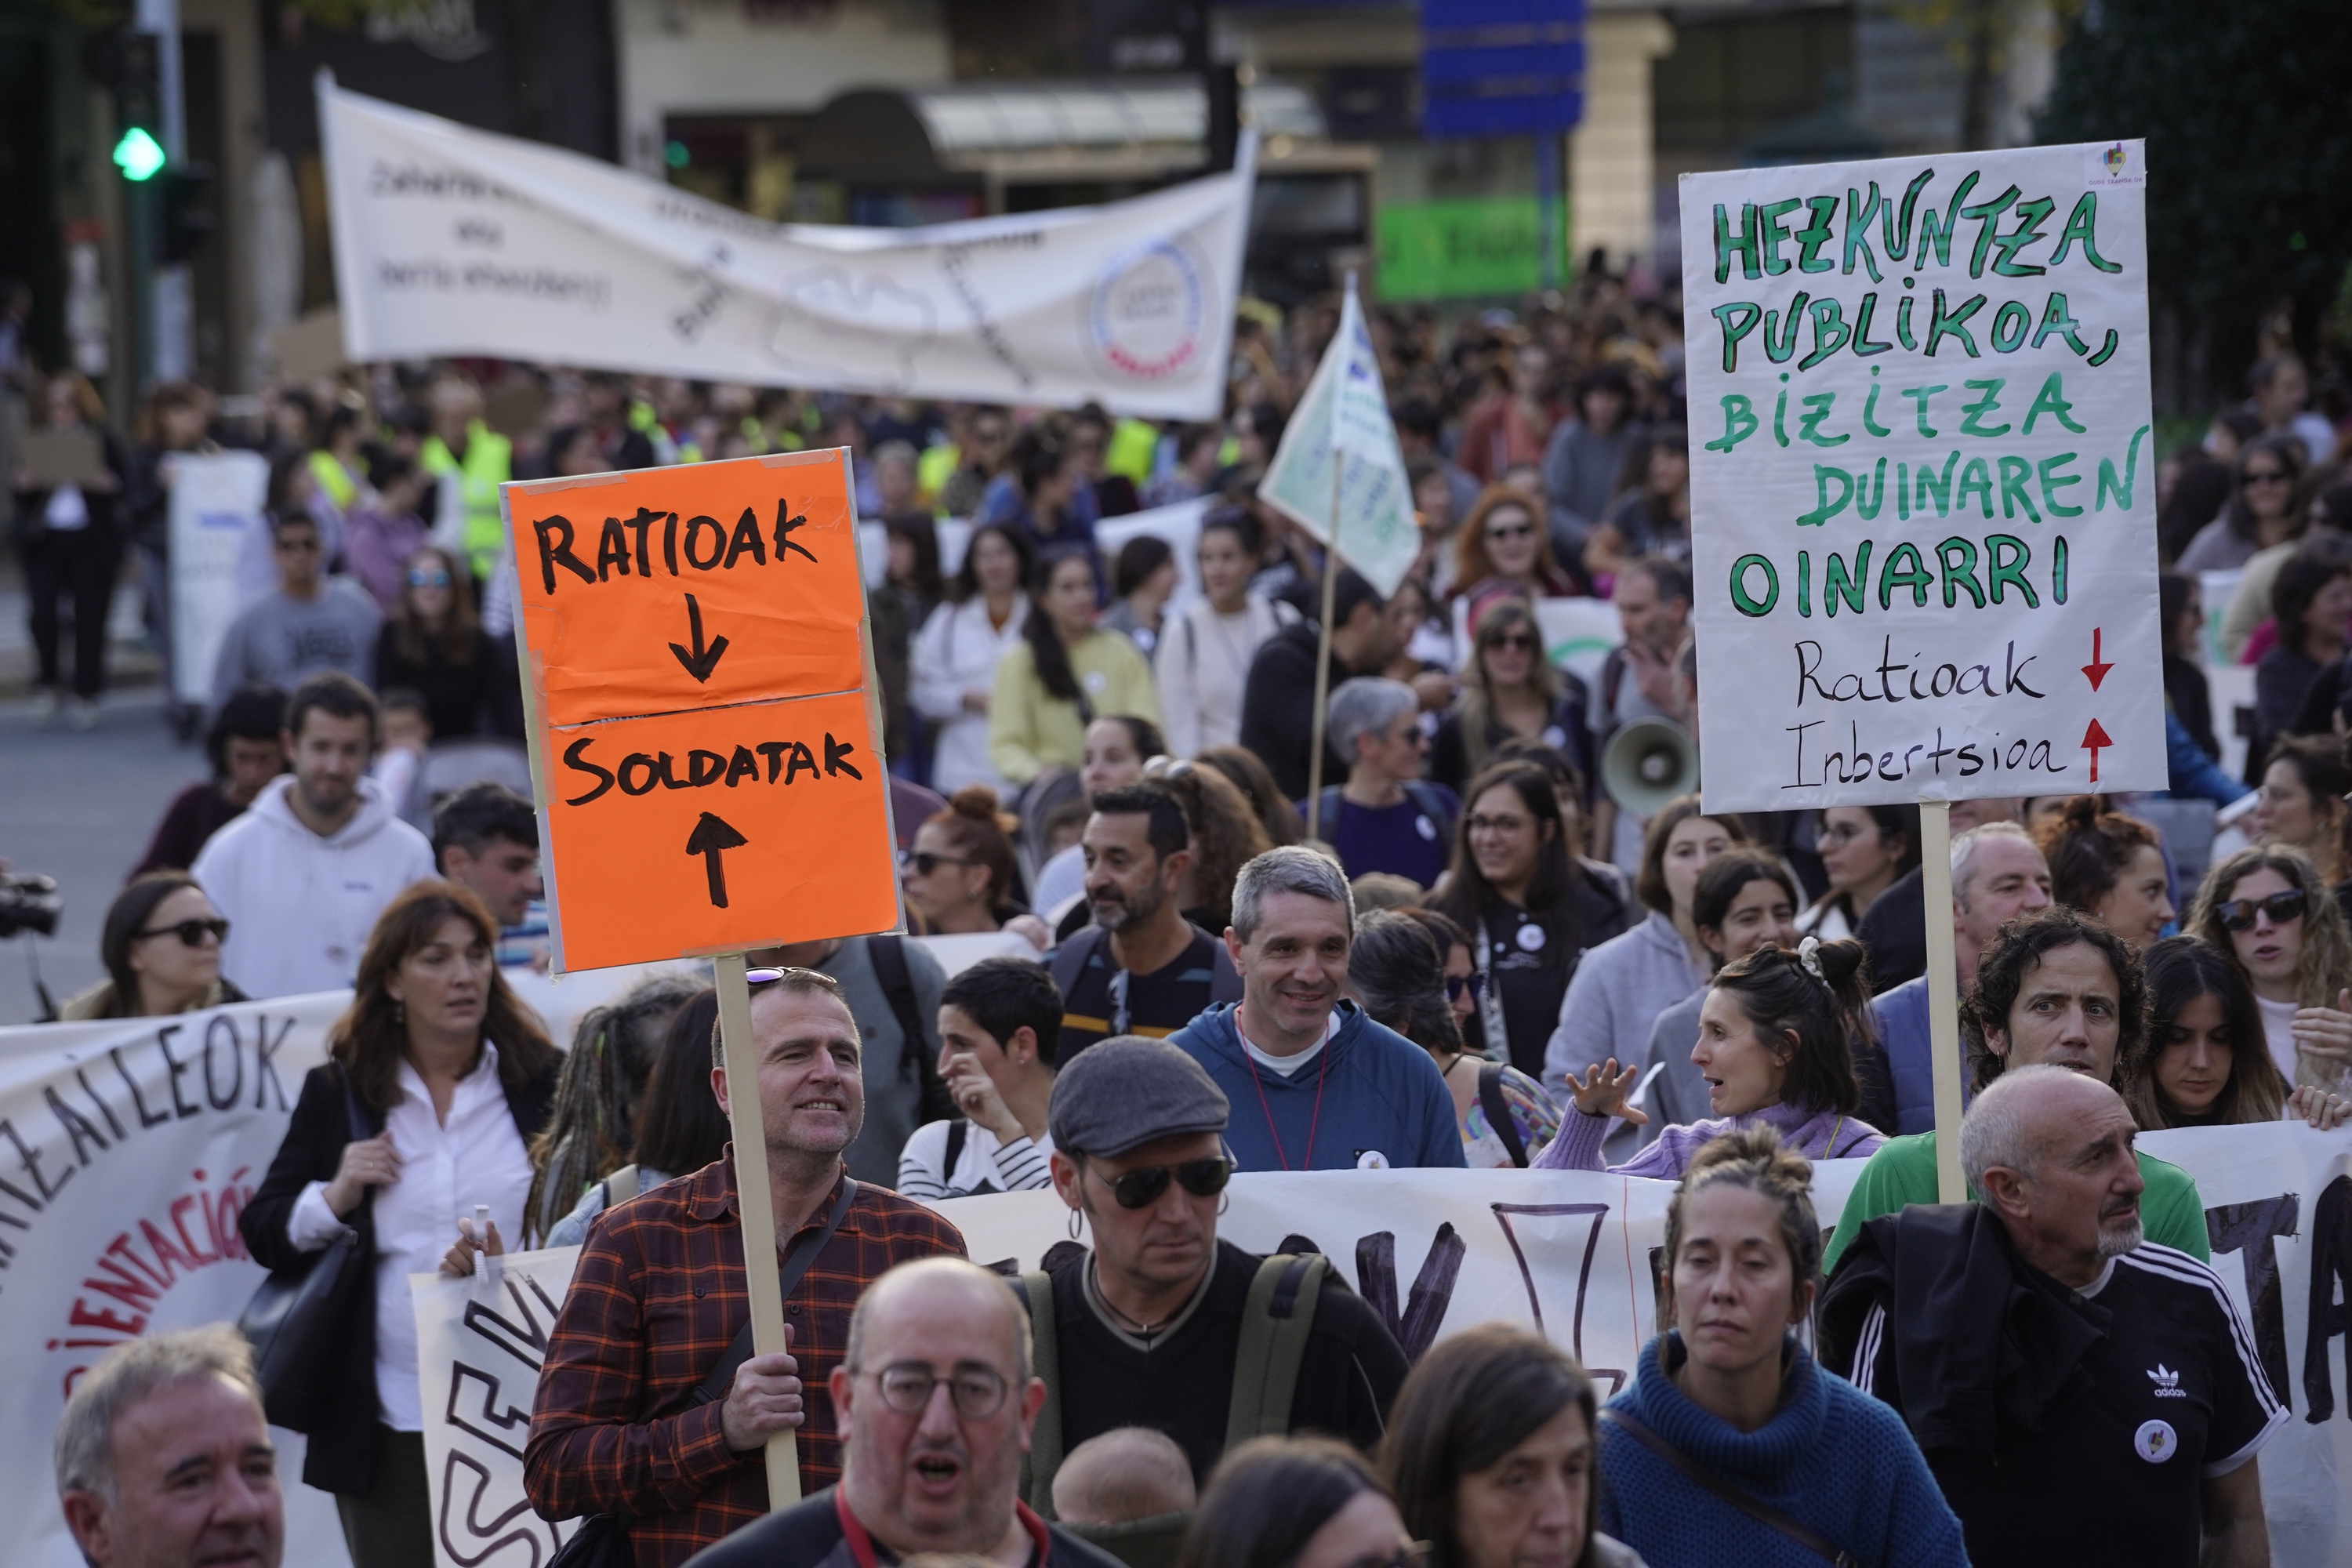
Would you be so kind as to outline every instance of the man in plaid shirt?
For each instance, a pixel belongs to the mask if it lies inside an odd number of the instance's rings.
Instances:
[[[839,1224],[784,1305],[790,1352],[749,1358],[723,1399],[698,1404],[694,1394],[749,1319],[742,1235],[731,1149],[719,1162],[613,1208],[593,1225],[547,1350],[525,1454],[526,1487],[536,1511],[551,1520],[608,1512],[625,1521],[638,1568],[676,1568],[699,1550],[769,1511],[761,1449],[772,1434],[797,1427],[803,1491],[813,1494],[840,1479],[840,1447],[828,1380],[845,1357],[852,1312],[864,1289],[899,1261],[966,1252],[960,1232],[928,1209],[885,1190],[858,1184]],[[769,1266],[779,1268],[794,1237],[829,1219],[848,1179],[842,1155],[864,1121],[858,1032],[836,981],[811,970],[755,972],[751,1015],[776,1227]],[[714,1088],[723,1108],[729,1090],[714,1030]]]

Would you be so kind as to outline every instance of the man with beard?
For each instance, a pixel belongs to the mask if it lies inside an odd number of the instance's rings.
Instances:
[[[755,1086],[730,1085],[714,1026],[712,1088],[723,1111],[733,1090],[755,1092],[764,1129],[775,1229],[752,1253],[783,1272],[787,1351],[751,1355],[743,1236],[731,1143],[719,1160],[609,1211],[592,1227],[547,1348],[524,1455],[526,1493],[547,1520],[603,1513],[622,1518],[638,1568],[675,1568],[701,1549],[769,1512],[763,1446],[776,1433],[798,1428],[802,1489],[812,1494],[841,1477],[836,1368],[853,1357],[851,1313],[864,1289],[901,1261],[965,1252],[957,1228],[914,1201],[849,1178],[843,1157],[865,1120],[859,1033],[838,981],[811,969],[751,971],[751,1019],[759,1070]]]
[[[1017,1300],[1000,1278],[966,1261],[932,1259],[903,1265],[883,1277],[861,1300],[850,1322],[848,1356],[831,1374],[831,1391],[846,1450],[840,1485],[752,1525],[692,1560],[698,1568],[850,1568],[937,1552],[1024,1568],[1112,1568],[1118,1561],[1043,1520],[1016,1498],[1021,1468],[1047,1388],[1032,1372],[1025,1321]]]
[[[1219,1002],[1238,1001],[1243,994],[1239,975],[1217,938],[1189,922],[1181,912],[1178,891],[1192,863],[1188,824],[1176,795],[1153,783],[1097,791],[1082,840],[1086,883],[1094,924],[1073,934],[1055,953],[1051,970],[1065,1002],[1056,1059],[1064,1066],[1084,1048],[1113,1035],[1166,1037]]]
[[[2115,1562],[2164,1568],[2265,1568],[2271,1560],[2256,1454],[2287,1416],[2259,1361],[2252,1336],[2218,1275],[2188,1254],[2143,1238],[2134,1121],[2121,1097],[2096,1078],[2055,1064],[2011,1068],[1979,1095],[1959,1128],[1961,1163],[1979,1204],[1915,1206],[1865,1223],[1828,1287],[1820,1313],[1821,1363],[1902,1413],[1964,1531],[1970,1561],[2021,1568]]]

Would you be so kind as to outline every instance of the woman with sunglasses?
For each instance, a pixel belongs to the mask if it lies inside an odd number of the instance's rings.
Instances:
[[[1477,598],[1495,589],[1516,589],[1529,598],[1574,595],[1581,591],[1574,579],[1554,560],[1549,534],[1541,521],[1541,502],[1517,488],[1496,483],[1482,492],[1456,537],[1453,592]]]
[[[2352,1081],[2352,929],[2308,858],[2294,849],[2259,847],[2240,852],[2210,872],[2190,915],[2189,931],[2231,956],[2254,994],[2271,1058],[2285,1082],[2342,1094]]]
[[[101,929],[100,955],[108,977],[68,999],[58,1012],[62,1021],[163,1016],[190,1012],[245,999],[243,994],[221,976],[221,951],[229,926],[199,885],[185,871],[165,868],[138,876],[115,898]]]
[[[1609,1402],[1599,1421],[1600,1526],[1663,1568],[1701,1564],[1819,1565],[1832,1559],[1859,1568],[1967,1568],[1963,1531],[1900,1415],[1816,1363],[1801,1331],[1809,1326],[1820,1274],[1822,1234],[1810,1193],[1811,1164],[1766,1128],[1753,1128],[1721,1138],[1696,1153],[1667,1205],[1656,1336],[1640,1349],[1633,1384]],[[1726,1500],[1700,1477],[1738,1489],[1820,1539],[1820,1547],[1805,1545]]]
[[[1013,930],[1029,939],[1041,952],[1050,944],[1050,932],[1019,902],[1017,866],[1011,835],[1016,820],[1001,811],[996,795],[984,785],[970,785],[952,795],[947,807],[924,821],[902,862],[900,877],[908,906],[921,934],[958,934]]]
[[[2204,573],[2246,568],[2258,553],[2290,543],[2303,534],[2306,516],[2297,501],[2306,453],[2301,442],[2291,437],[2266,436],[2246,445],[2238,456],[2235,486],[2221,515],[2200,529],[2181,553],[2174,570],[2192,579]],[[2238,657],[2225,637],[2224,653]]]
[[[1427,1350],[1400,1392],[1378,1461],[1409,1533],[1428,1542],[1428,1568],[1640,1568],[1640,1557],[1597,1529],[1596,1400],[1591,1382],[1571,1357],[1538,1333],[1501,1323],[1484,1323],[1447,1336]]]
[[[482,631],[476,613],[472,583],[458,557],[435,544],[425,544],[407,557],[399,606],[379,630],[375,667],[378,690],[412,689],[423,695],[434,737],[446,740],[487,733],[520,739],[523,730],[516,659],[511,645],[501,645]]]
[[[1550,776],[1530,762],[1502,762],[1481,771],[1466,791],[1447,879],[1431,905],[1471,934],[1484,988],[1477,1022],[1467,1029],[1468,1038],[1489,1059],[1506,1061],[1540,1082],[1547,1047],[1560,1018],[1563,1000],[1588,953],[1606,947],[1626,929],[1630,912],[1612,889],[1592,876],[1570,849]],[[1696,977],[1691,976],[1662,1005],[1687,993]]]
[[[2259,1004],[2230,956],[2200,938],[2180,935],[2154,943],[2142,959],[2155,1047],[2144,1065],[2122,1088],[2140,1130],[2266,1122],[2298,1115],[2315,1127],[2333,1130],[2352,1115],[2352,1100],[2306,1085],[2291,1089],[2268,1055]]]
[[[1410,1539],[1395,1505],[1369,1462],[1354,1449],[1328,1437],[1257,1437],[1231,1451],[1213,1472],[1177,1558],[1177,1568],[1428,1568],[1427,1546]]]
[[[1583,684],[1559,671],[1546,655],[1538,624],[1528,604],[1514,597],[1494,602],[1476,621],[1473,654],[1454,703],[1439,724],[1431,752],[1430,779],[1456,793],[1490,761],[1497,748],[1516,737],[1561,751],[1581,773],[1591,775],[1590,736]]]
[[[1348,985],[1370,1016],[1430,1053],[1450,1089],[1466,1162],[1472,1168],[1523,1168],[1559,1130],[1559,1115],[1537,1080],[1505,1063],[1491,1062],[1467,1050],[1452,998],[1444,959],[1428,927],[1402,910],[1380,910],[1362,916],[1348,956]]]

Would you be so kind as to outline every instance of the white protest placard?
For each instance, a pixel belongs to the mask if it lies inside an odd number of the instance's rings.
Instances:
[[[251,537],[261,530],[269,473],[268,461],[254,451],[229,451],[208,456],[175,454],[167,520],[173,696],[183,703],[209,707],[217,656],[230,626],[250,595],[247,562],[255,552]]]
[[[1420,552],[1421,542],[1402,456],[1387,410],[1377,357],[1351,279],[1345,295],[1340,323],[1285,431],[1256,493],[1338,554],[1386,596],[1394,594]]]
[[[2124,142],[1684,175],[1681,180],[1700,710],[1709,810],[1764,810],[2166,786],[2154,533],[2156,467],[2149,405],[2144,148]]]
[[[793,384],[888,395],[1066,406],[1091,402],[1141,416],[1211,421],[1221,416],[1254,178],[1254,140],[1245,136],[1235,169],[1115,203],[900,228],[772,224],[608,163],[344,92],[322,79],[317,99],[347,354],[352,362],[478,354],[766,385]]]

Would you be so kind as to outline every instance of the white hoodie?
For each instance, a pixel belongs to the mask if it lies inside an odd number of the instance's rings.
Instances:
[[[359,782],[360,807],[339,832],[320,837],[299,821],[286,800],[296,781],[284,775],[265,787],[248,810],[212,837],[190,872],[233,926],[223,952],[222,973],[251,997],[268,998],[349,987],[378,915],[395,896],[415,881],[436,875],[428,840],[396,816],[372,779]]]

